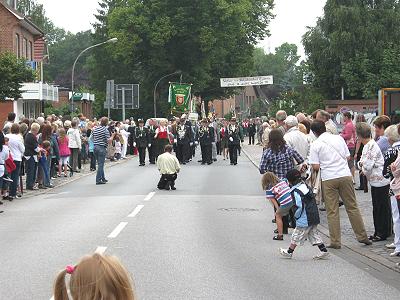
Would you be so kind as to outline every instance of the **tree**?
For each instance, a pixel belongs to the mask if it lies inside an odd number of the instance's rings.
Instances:
[[[47,81],[53,81],[55,84],[66,87],[70,87],[71,85],[72,66],[76,58],[82,50],[92,45],[92,35],[90,31],[83,32],[79,32],[75,34],[68,33],[63,40],[49,46],[49,52],[51,53],[50,64],[46,65],[44,76]],[[89,52],[87,54],[81,57],[78,62],[75,69],[75,83],[78,90],[80,85],[81,86],[91,87],[89,66]]]
[[[12,98],[16,99],[20,98],[21,94],[21,83],[26,82],[31,82],[34,78],[33,70],[28,68],[24,60],[18,59],[14,54],[8,53],[0,54],[0,100],[4,100],[6,98]]]
[[[273,6],[273,0],[239,0],[235,1],[225,0],[216,1],[206,0],[199,1],[177,0],[157,0],[149,1],[127,0],[125,1],[103,1],[108,7],[113,4],[111,11],[101,16],[103,23],[97,30],[103,32],[104,28],[108,37],[117,37],[119,42],[111,51],[114,60],[125,66],[130,71],[125,76],[138,80],[141,84],[142,98],[141,102],[147,115],[152,114],[152,95],[154,83],[164,75],[178,70],[182,71],[184,81],[193,83],[193,91],[204,99],[217,98],[227,96],[232,92],[228,89],[222,89],[219,85],[219,78],[249,75],[252,65],[252,58],[254,45],[268,34],[268,25],[272,15],[271,10]],[[168,80],[159,84],[161,93],[159,99],[166,103]]]
[[[18,9],[23,15],[27,17],[36,25],[45,32],[47,43],[50,45],[62,40],[65,36],[66,32],[62,29],[55,26],[53,22],[46,16],[45,10],[42,4],[38,4],[35,0],[18,0]]]
[[[309,29],[303,38],[303,42],[311,71],[313,75],[313,84],[321,90],[325,97],[333,99],[340,97],[341,88],[344,87],[348,96],[352,98],[368,98],[376,94],[377,90],[382,87],[400,87],[400,81],[387,78],[388,72],[394,71],[398,74],[397,60],[398,48],[398,41],[400,37],[400,4],[398,0],[328,0],[324,9],[324,16],[318,21],[316,26]]]
[[[257,76],[274,75],[274,84],[273,89],[279,92],[292,89],[297,86],[302,84],[302,75],[299,71],[298,65],[300,58],[298,54],[298,47],[294,44],[285,43],[275,49],[275,53],[265,54],[264,50],[260,48],[256,48],[253,54],[254,66],[253,71],[253,75]]]

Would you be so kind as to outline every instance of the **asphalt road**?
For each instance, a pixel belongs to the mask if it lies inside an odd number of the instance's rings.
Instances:
[[[139,299],[350,299],[398,299],[400,295],[400,275],[346,250],[335,251],[328,261],[313,261],[311,257],[317,253],[317,249],[307,245],[298,248],[292,261],[279,258],[278,247],[287,247],[291,238],[287,236],[283,242],[272,241],[274,227],[271,221],[273,214],[271,206],[265,202],[256,170],[247,158],[242,156],[237,167],[221,160],[211,166],[202,166],[194,162],[184,167],[177,181],[177,191],[159,191],[155,189],[159,177],[155,166],[137,167],[137,161],[133,160],[106,170],[106,176],[110,181],[108,185],[96,186],[92,175],[51,191],[45,195],[17,200],[5,207],[5,212],[0,217],[0,299],[50,299],[52,295],[52,283],[58,271],[67,265],[76,263],[82,256],[100,249],[108,254],[117,255],[132,274]]]

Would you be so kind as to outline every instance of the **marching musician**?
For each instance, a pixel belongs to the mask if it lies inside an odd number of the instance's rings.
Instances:
[[[155,164],[156,150],[155,139],[155,135],[157,127],[155,126],[155,122],[152,118],[151,120],[150,118],[148,127],[149,137],[149,145],[148,149],[149,157],[149,163],[151,164]]]
[[[182,115],[182,116],[179,123],[177,124],[176,129],[176,133],[175,137],[177,148],[176,154],[178,159],[180,163],[184,165],[189,162],[190,156],[190,147],[193,142],[192,139],[192,133],[191,126],[187,125],[185,115]]]
[[[140,119],[138,121],[138,127],[136,127],[134,132],[133,139],[133,146],[138,148],[139,156],[139,166],[145,166],[146,150],[146,148],[150,148],[151,146],[150,136],[149,129],[145,127],[144,126],[144,120]]]
[[[201,125],[198,132],[198,135],[201,148],[202,159],[201,161],[202,165],[206,164],[210,165],[213,163],[212,158],[212,144],[214,141],[214,129],[211,127],[209,127],[209,122],[206,118],[201,121]]]
[[[238,154],[240,147],[240,143],[244,141],[242,128],[238,125],[235,117],[232,117],[229,124],[227,129],[228,139],[229,154],[230,160],[230,164],[233,165],[237,165],[237,160]]]

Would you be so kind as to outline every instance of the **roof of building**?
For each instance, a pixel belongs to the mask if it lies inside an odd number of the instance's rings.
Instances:
[[[23,27],[31,33],[36,36],[43,36],[44,32],[28,18],[23,15],[8,5],[4,0],[0,0],[0,5],[2,6],[13,15],[16,19],[20,21],[21,26]]]

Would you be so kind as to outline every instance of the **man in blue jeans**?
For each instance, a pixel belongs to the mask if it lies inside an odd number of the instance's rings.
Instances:
[[[100,126],[95,127],[92,133],[93,137],[94,151],[94,155],[98,165],[96,177],[96,185],[100,185],[105,184],[108,182],[105,177],[104,170],[104,166],[107,150],[107,146],[109,142],[111,142],[115,134],[114,132],[111,137],[107,126],[109,122],[108,118],[104,117],[100,119]]]

